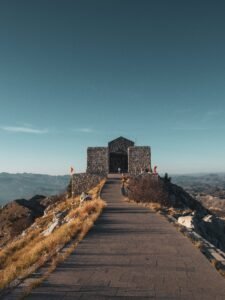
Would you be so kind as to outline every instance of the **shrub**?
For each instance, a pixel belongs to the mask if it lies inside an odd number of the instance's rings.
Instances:
[[[136,201],[139,202],[152,203],[150,202],[158,203],[163,206],[168,206],[169,204],[169,196],[168,187],[166,183],[159,177],[154,175],[148,174],[143,175],[145,176],[139,176],[130,178],[128,182],[127,190],[128,198]]]

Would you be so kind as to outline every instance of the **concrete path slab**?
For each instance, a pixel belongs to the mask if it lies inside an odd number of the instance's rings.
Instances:
[[[210,299],[225,300],[225,280],[211,265],[198,249],[161,216],[137,205],[124,202],[120,192],[120,181],[114,178],[108,180],[102,191],[102,198],[107,202],[108,206],[92,230],[67,260],[60,264],[57,268],[41,286],[35,289],[26,299],[99,299],[189,299],[203,300]]]

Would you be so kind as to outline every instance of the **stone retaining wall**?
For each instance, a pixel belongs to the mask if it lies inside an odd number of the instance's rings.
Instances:
[[[80,195],[83,192],[87,192],[91,189],[95,187],[101,180],[105,178],[105,176],[103,175],[97,174],[83,173],[73,174],[73,188],[74,196]],[[71,189],[71,180],[70,182],[67,189],[67,191],[69,196],[72,196]]]

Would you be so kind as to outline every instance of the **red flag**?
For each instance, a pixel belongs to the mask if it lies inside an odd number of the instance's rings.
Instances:
[[[74,170],[74,168],[72,166],[70,169],[71,174],[73,174]]]

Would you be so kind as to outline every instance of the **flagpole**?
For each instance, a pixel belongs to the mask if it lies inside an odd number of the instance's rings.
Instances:
[[[73,200],[74,191],[73,190],[73,172],[71,175],[71,194]]]
[[[71,166],[71,192],[72,200],[74,197],[74,188],[73,175],[74,170]]]

